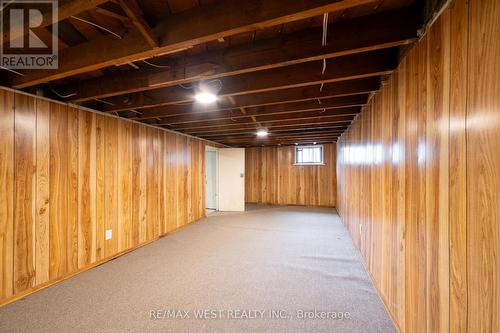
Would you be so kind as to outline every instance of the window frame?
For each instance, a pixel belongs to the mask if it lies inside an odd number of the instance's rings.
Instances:
[[[324,147],[325,146],[320,144],[318,145],[296,145],[294,151],[294,161],[293,165],[296,166],[318,166],[325,165]],[[300,148],[320,148],[321,155],[321,162],[298,162],[297,159],[297,150]]]

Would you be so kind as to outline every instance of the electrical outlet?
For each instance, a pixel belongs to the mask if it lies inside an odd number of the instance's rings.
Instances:
[[[105,231],[105,240],[109,240],[112,239],[112,229],[109,229]]]

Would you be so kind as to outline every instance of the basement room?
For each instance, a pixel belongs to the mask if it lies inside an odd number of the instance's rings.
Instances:
[[[66,333],[171,332],[500,333],[500,0],[0,0],[0,332]]]

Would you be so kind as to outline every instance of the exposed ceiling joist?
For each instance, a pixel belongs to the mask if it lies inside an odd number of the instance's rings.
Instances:
[[[336,131],[331,131],[325,132],[327,131],[317,132],[313,131],[305,132],[298,134],[292,132],[290,133],[283,132],[281,133],[276,133],[272,132],[269,136],[269,138],[298,138],[296,137],[303,138],[311,137],[313,136],[318,137],[333,136],[342,134],[341,129]],[[255,140],[257,137],[255,133],[253,133],[242,135],[231,135],[215,136],[211,137],[211,140],[216,140],[214,141],[223,140],[226,138],[230,138],[236,140]]]
[[[317,101],[300,102],[283,104],[278,104],[244,109],[244,113],[239,109],[228,110],[215,112],[204,112],[192,113],[170,117],[163,118],[160,124],[164,125],[169,124],[178,124],[222,120],[255,117],[259,120],[264,116],[277,116],[286,117],[292,113],[298,113],[310,111],[321,111],[333,109],[337,109],[355,106],[364,106],[367,102],[367,95],[355,95],[353,96],[340,97],[323,100],[320,105]],[[337,114],[351,114],[351,109],[343,110],[337,110]]]
[[[324,131],[333,131],[343,132],[346,128],[346,126],[339,125],[335,125],[315,126],[314,127],[308,126],[301,126],[291,127],[287,128],[271,127],[272,133],[289,133],[293,135],[300,135],[307,132],[311,131],[315,131],[319,132]],[[211,138],[229,135],[237,136],[240,135],[250,135],[255,136],[257,127],[253,128],[243,129],[236,131],[232,130],[216,132],[198,133],[197,136],[207,138]]]
[[[333,123],[340,123],[351,122],[355,118],[351,115],[332,115],[331,114],[324,116],[320,116],[304,117],[289,119],[282,119],[270,120],[263,122],[261,122],[263,127],[274,126],[289,125],[306,124]],[[172,129],[180,131],[189,131],[202,129],[219,128],[228,128],[233,127],[237,128],[239,126],[251,124],[252,122],[244,121],[246,122],[209,122],[202,124],[187,124],[183,125],[171,126]]]
[[[311,62],[272,69],[264,71],[243,74],[221,79],[222,88],[217,95],[222,96],[234,96],[275,90],[308,86],[312,85],[385,75],[390,74],[397,65],[397,50],[388,49],[330,59],[326,61],[327,67],[323,74],[323,61]],[[127,99],[118,97],[108,100],[115,105],[107,105],[103,107],[103,111],[109,111],[113,112],[159,106],[194,101],[194,91],[180,87],[170,87],[151,91],[132,94],[128,95]]]
[[[160,122],[160,125],[165,126],[165,125],[177,127],[192,126],[229,125],[233,125],[257,122],[264,122],[269,123],[278,122],[283,120],[296,119],[303,119],[323,117],[338,116],[338,117],[351,116],[351,118],[359,113],[360,108],[355,106],[345,107],[339,109],[335,109],[299,111],[287,114],[277,114],[257,116],[255,120],[248,116],[235,117],[223,119],[202,121],[169,123],[171,122]]]
[[[201,6],[171,16],[152,30],[152,34],[159,42],[160,48],[152,49],[141,33],[137,31],[131,31],[120,40],[110,36],[103,36],[90,42],[63,50],[59,56],[59,68],[48,71],[29,71],[23,76],[14,78],[12,86],[17,89],[31,86],[42,83],[119,64],[174,52],[223,37],[255,30],[312,17],[328,12],[337,11],[372,2],[375,0],[275,0],[271,1],[265,0],[222,0],[212,4]],[[74,1],[80,3],[91,3],[92,8],[98,5],[94,1],[83,1]]]
[[[102,98],[187,83],[202,79],[211,79],[290,65],[305,62],[319,60],[402,45],[416,41],[418,24],[410,9],[405,8],[393,11],[333,24],[330,28],[329,39],[327,46],[321,46],[321,30],[315,29],[263,40],[213,52],[199,56],[194,56],[183,59],[166,70],[153,70],[131,71],[83,81],[71,86],[63,87],[63,91],[77,92],[76,96],[72,97],[71,101],[78,103],[97,98]]]
[[[158,48],[159,46],[158,42],[155,36],[152,34],[151,29],[148,24],[143,17],[141,10],[135,0],[118,0],[118,2],[121,7],[130,19],[132,23],[138,30],[143,36],[147,43],[154,49]],[[98,96],[93,98],[99,98]]]
[[[202,105],[194,103],[179,105],[171,105],[142,109],[143,114],[130,118],[136,120],[142,120],[160,118],[164,116],[174,116],[202,112],[214,112],[242,107],[249,108],[259,106],[298,102],[305,101],[316,101],[325,98],[370,94],[380,88],[380,80],[376,77],[369,78],[330,83],[324,85],[322,90],[319,89],[319,85],[315,85],[303,87],[278,90],[274,91],[235,96],[228,98],[219,98],[218,102],[214,105]]]

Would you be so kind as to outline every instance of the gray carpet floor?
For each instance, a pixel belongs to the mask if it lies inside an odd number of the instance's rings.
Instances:
[[[0,308],[0,332],[6,332],[395,332],[394,328],[374,289],[348,234],[333,209],[297,207],[280,207],[257,205],[249,205],[246,213],[215,213],[204,219],[158,241],[4,307]]]

